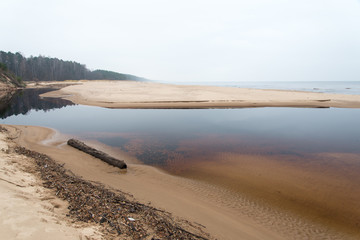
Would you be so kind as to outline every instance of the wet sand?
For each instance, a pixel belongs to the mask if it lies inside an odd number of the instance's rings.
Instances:
[[[246,89],[231,87],[200,86],[188,85],[175,85],[150,82],[120,81],[103,81],[81,81],[74,85],[65,87],[57,91],[43,94],[42,97],[60,97],[71,101],[78,104],[97,106],[112,108],[229,108],[252,107],[331,107],[360,108],[360,95],[353,95],[331,94],[294,91],[270,90]]]
[[[359,227],[360,219],[360,192],[358,186],[360,179],[359,173],[360,154],[328,153],[313,155],[308,155],[305,161],[303,157],[249,155],[230,153],[219,153],[216,161],[199,161],[194,164],[187,165],[187,170],[181,175],[193,179],[203,180],[228,189],[231,191],[251,197],[256,202],[264,203],[274,211],[286,210],[312,221],[320,223],[336,231],[349,233],[360,237]],[[309,227],[308,231],[316,231]]]
[[[297,166],[286,165],[271,159],[264,159],[254,156],[245,157],[239,168],[237,161],[232,161],[239,156],[224,154],[223,158],[226,164],[221,164],[221,169],[215,163],[203,165],[200,161],[201,168],[194,167],[195,173],[187,172],[187,177],[193,178],[197,176],[197,180],[169,175],[153,167],[132,163],[131,158],[124,153],[116,152],[117,157],[127,161],[129,168],[125,173],[64,144],[64,139],[69,137],[54,134],[52,130],[38,127],[12,126],[12,134],[16,137],[19,144],[36,151],[44,153],[61,163],[65,163],[66,168],[88,180],[104,183],[108,186],[127,192],[143,203],[150,202],[155,207],[172,212],[175,216],[187,219],[205,226],[205,230],[213,236],[219,239],[355,239],[359,237],[354,228],[342,228],[341,224],[325,222],[317,218],[308,217],[315,212],[310,212],[307,216],[301,215],[293,205],[279,201],[274,192],[282,189],[285,198],[291,196],[295,199],[327,200],[326,184],[331,185],[335,180],[328,182],[330,178],[317,177],[318,171],[308,172]],[[342,214],[357,222],[358,212],[358,203],[350,201],[360,198],[356,194],[354,198],[344,199],[346,206],[353,204],[353,213],[347,211],[344,207]],[[321,181],[320,187],[326,187],[316,196],[311,195],[321,189],[310,189],[310,194],[302,188],[311,188],[311,181]],[[244,183],[242,189],[231,189],[231,182],[240,180]],[[354,183],[340,192],[340,196],[353,190]],[[109,147],[93,143],[110,154]],[[336,203],[339,198],[335,198],[334,202],[330,201],[326,206]],[[357,157],[348,159],[350,161],[358,161]],[[330,173],[328,177],[337,177]],[[266,201],[257,201],[262,197]],[[216,177],[209,178],[209,173]],[[225,179],[223,183],[217,179]],[[342,182],[339,186],[350,182]],[[268,198],[275,195],[275,199]],[[345,156],[337,156],[341,159]],[[305,184],[301,183],[305,179]]]

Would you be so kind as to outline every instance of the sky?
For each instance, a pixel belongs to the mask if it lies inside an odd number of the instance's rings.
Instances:
[[[0,47],[1,51],[21,52],[25,57],[41,55],[84,63],[90,70],[101,69],[126,73],[164,82],[276,81],[360,81],[360,0],[191,0],[50,0],[0,0],[0,20],[1,24]]]

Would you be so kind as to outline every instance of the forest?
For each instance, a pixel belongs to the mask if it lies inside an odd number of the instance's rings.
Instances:
[[[32,56],[27,58],[17,51],[16,53],[0,51],[0,65],[5,67],[23,81],[53,81],[76,80],[86,79],[89,80],[101,79],[108,80],[135,80],[142,81],[146,79],[132,75],[103,70],[98,70],[92,71],[87,69],[86,65],[71,61],[66,61],[56,58],[45,57],[40,55],[36,57]]]

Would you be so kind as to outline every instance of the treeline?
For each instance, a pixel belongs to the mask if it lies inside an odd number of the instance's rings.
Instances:
[[[4,83],[7,85],[5,86],[19,87],[23,87],[24,85],[22,82],[21,78],[16,76],[15,74],[9,71],[6,65],[0,62],[0,83]]]
[[[95,71],[91,71],[85,79],[92,80],[98,80],[102,79],[111,80],[130,80],[145,81],[146,79],[135,76],[134,75],[119,73],[111,71],[101,70],[93,70]]]
[[[15,53],[0,51],[0,63],[24,81],[53,81],[76,80],[84,79],[93,80],[97,79],[116,80],[145,80],[145,79],[132,75],[119,73],[110,71],[100,70],[91,71],[85,67],[86,65],[71,61],[65,61],[60,59],[41,56],[36,57],[32,56],[26,58],[20,52]]]

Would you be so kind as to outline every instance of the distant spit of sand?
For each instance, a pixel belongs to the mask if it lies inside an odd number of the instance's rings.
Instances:
[[[176,85],[147,82],[123,81],[82,81],[70,86],[65,87],[57,91],[43,94],[44,97],[59,97],[73,101],[74,103],[112,108],[230,108],[253,107],[311,107],[315,108],[322,107],[360,108],[360,95],[327,94],[323,93],[277,90],[270,90],[248,89],[229,87],[202,86],[188,85]]]

